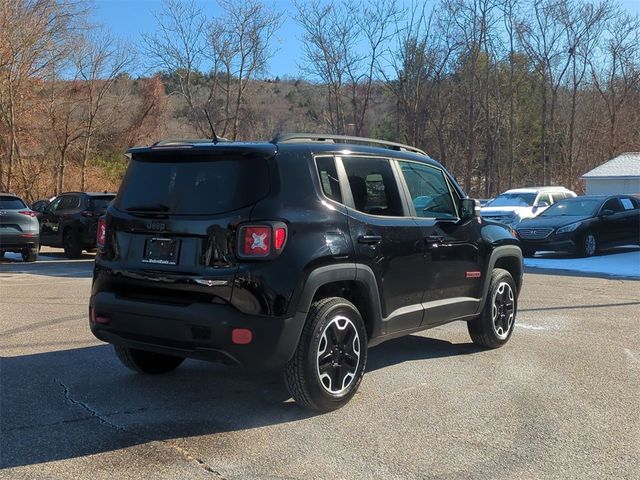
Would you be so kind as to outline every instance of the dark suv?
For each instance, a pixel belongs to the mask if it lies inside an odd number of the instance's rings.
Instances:
[[[264,143],[168,141],[129,150],[130,163],[116,199],[100,222],[90,308],[90,327],[95,336],[114,345],[118,357],[128,368],[145,373],[169,372],[189,357],[253,366],[283,368],[285,381],[294,400],[308,407],[326,412],[344,405],[356,392],[365,369],[368,346],[456,320],[467,321],[472,340],[483,347],[496,348],[507,342],[513,331],[522,274],[522,257],[518,242],[509,227],[480,218],[478,204],[466,196],[445,169],[418,149],[394,143],[351,137],[287,134]]]
[[[98,219],[105,212],[107,207],[115,197],[115,193],[104,192],[100,193],[84,192],[68,192],[55,197],[42,211],[39,215],[40,227],[40,244],[55,247],[63,247],[66,256],[71,259],[80,258],[83,250],[93,251],[96,247],[96,242]]]

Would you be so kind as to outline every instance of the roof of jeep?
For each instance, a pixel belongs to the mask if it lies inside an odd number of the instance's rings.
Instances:
[[[351,143],[334,143],[309,140],[310,141],[278,142],[276,138],[270,142],[240,142],[220,141],[216,143],[210,140],[204,139],[191,140],[187,139],[167,140],[143,147],[134,147],[127,150],[128,157],[134,155],[151,156],[158,154],[178,152],[187,152],[195,154],[209,152],[219,155],[256,155],[265,157],[271,157],[286,152],[302,152],[316,154],[333,154],[337,155],[349,153],[358,153],[368,155],[388,156],[392,153],[395,158],[400,158],[427,163],[436,166],[440,166],[436,161],[424,154],[380,146]]]

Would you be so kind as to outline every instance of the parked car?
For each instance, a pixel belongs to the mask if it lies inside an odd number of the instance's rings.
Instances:
[[[524,254],[531,256],[537,251],[569,251],[587,257],[594,255],[601,249],[620,245],[635,244],[640,245],[640,199],[625,194],[615,196],[582,196],[561,201],[550,207],[536,218],[523,221],[516,230],[521,241]]]
[[[176,369],[186,357],[283,369],[285,382],[294,400],[320,412],[340,408],[355,394],[364,373],[368,348],[384,341],[456,320],[467,321],[472,342],[491,349],[505,345],[513,331],[523,270],[519,242],[506,226],[481,221],[476,201],[467,198],[450,174],[422,151],[406,145],[361,138],[307,134],[288,134],[263,143],[169,141],[127,151],[131,159],[116,199],[100,222],[90,305],[90,327],[95,337],[113,344],[122,364],[138,372],[156,374]]]
[[[103,215],[108,205],[115,197],[115,193],[104,192],[100,193],[86,192],[68,192],[57,196],[43,211],[40,217],[40,244],[55,247],[63,247],[67,257],[71,259],[79,258],[84,250],[93,251],[96,247],[96,241],[98,218]]]
[[[33,262],[37,259],[39,244],[39,227],[35,212],[27,207],[26,203],[22,199],[15,195],[7,193],[0,193],[0,258],[7,252],[11,252],[20,253],[24,261],[29,262]]]
[[[509,190],[499,195],[489,202],[481,210],[481,215],[485,218],[495,221],[514,226],[526,218],[532,218],[538,215],[542,212],[549,206],[560,200],[567,198],[576,197],[575,193],[563,187],[537,187],[533,188],[522,188]]]
[[[37,219],[38,218],[40,218],[47,207],[55,198],[55,196],[50,198],[44,199],[40,199],[36,201],[31,205],[31,209],[36,212]]]

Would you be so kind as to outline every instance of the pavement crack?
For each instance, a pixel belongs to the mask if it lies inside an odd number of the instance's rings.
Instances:
[[[116,424],[112,422],[106,417],[111,414],[103,414],[93,408],[86,403],[72,397],[68,386],[61,381],[57,379],[56,380],[63,389],[63,396],[68,403],[72,405],[80,408],[87,412],[89,416],[82,419],[95,418],[101,423],[116,430],[132,434],[141,441],[153,441],[154,439],[128,431],[125,427]],[[209,473],[214,474],[219,480],[225,480],[224,476],[205,461],[189,452],[188,450],[175,444],[168,440],[155,440],[162,444],[175,451],[188,460],[195,463],[201,468]]]
[[[95,410],[85,403],[79,400],[75,399],[71,397],[69,387],[59,380],[57,380],[59,384],[63,390],[63,395],[66,401],[70,404],[81,408],[90,414],[90,416],[95,418],[99,420],[103,424],[110,427],[120,431],[125,431],[124,427],[116,424],[107,419],[106,416]]]
[[[197,457],[192,454],[186,449],[166,440],[159,440],[159,442],[174,450],[180,454],[185,458],[196,463],[203,469],[208,472],[213,474],[221,480],[224,480],[225,478],[222,474],[211,467],[210,465],[200,458]]]

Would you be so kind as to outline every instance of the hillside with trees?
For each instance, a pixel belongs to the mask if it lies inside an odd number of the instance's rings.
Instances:
[[[219,16],[209,19],[190,1],[166,0],[155,14],[156,29],[134,46],[118,40],[103,26],[90,24],[86,3],[73,0],[0,0],[0,191],[12,191],[32,200],[71,190],[115,190],[126,167],[125,149],[165,138],[210,138],[209,116],[218,135],[233,140],[268,140],[280,132],[301,131],[358,135],[408,143],[421,148],[445,165],[472,196],[489,197],[511,187],[557,183],[581,191],[580,175],[623,151],[640,151],[640,21],[614,1],[552,0],[441,0],[419,7],[391,0],[296,1],[295,20],[302,30],[302,51],[297,78],[272,78],[270,68],[283,15],[264,2],[218,0]]]

